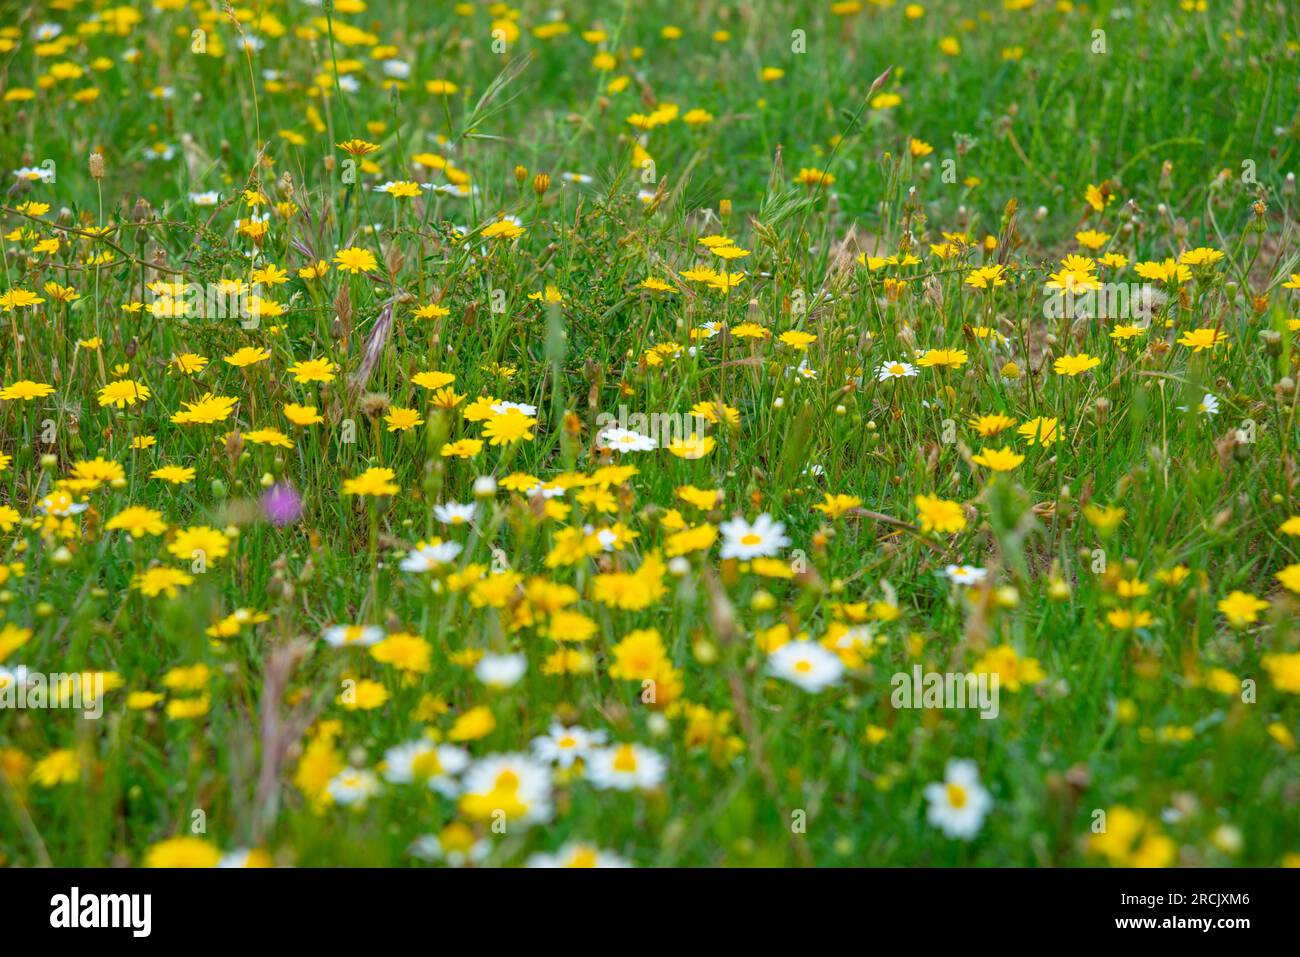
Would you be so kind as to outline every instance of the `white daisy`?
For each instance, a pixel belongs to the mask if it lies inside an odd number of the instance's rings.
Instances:
[[[991,795],[980,785],[978,768],[973,760],[949,760],[945,770],[945,781],[927,784],[923,794],[930,803],[927,816],[930,823],[942,829],[947,836],[969,840],[977,834],[992,803]]]
[[[484,685],[496,690],[502,690],[513,686],[522,678],[527,669],[527,658],[523,653],[503,655],[486,654],[480,659],[475,668],[475,674]]]
[[[658,444],[656,439],[628,429],[615,427],[607,430],[602,434],[600,441],[601,447],[621,452],[641,452],[654,450]]]
[[[983,581],[987,575],[986,569],[964,564],[962,565],[948,564],[944,570],[944,574],[952,581],[959,584],[973,586]]]
[[[417,838],[407,850],[410,854],[427,861],[445,861],[449,866],[460,867],[469,864],[478,864],[485,860],[491,851],[492,845],[488,839],[474,839],[471,832],[461,826],[453,825],[443,831],[443,835],[426,834]]]
[[[411,71],[411,66],[407,62],[397,59],[388,59],[383,62],[382,69],[385,75],[397,79],[403,80],[409,78]]]
[[[207,191],[203,192],[193,192],[189,193],[189,199],[195,206],[207,207],[216,205],[220,199],[220,194],[216,191]]]
[[[486,810],[490,814],[497,811],[504,813],[509,822],[527,824],[549,820],[552,812],[551,797],[551,772],[549,767],[527,755],[516,753],[502,753],[488,756],[473,764],[465,774],[462,781],[461,804],[479,810]]]
[[[38,180],[44,183],[48,183],[54,181],[55,173],[52,168],[38,167],[23,167],[13,171],[13,175],[19,180],[36,181]]]
[[[542,852],[531,855],[527,860],[525,866],[531,868],[625,868],[630,866],[624,859],[609,852],[601,850],[595,846],[581,841],[567,843],[553,854]]]
[[[380,781],[372,772],[362,769],[345,769],[332,779],[325,790],[336,804],[342,806],[364,805],[367,800],[380,791]]]
[[[569,768],[580,758],[585,760],[593,750],[604,743],[606,736],[604,731],[590,731],[578,726],[566,727],[558,723],[553,723],[546,735],[533,739],[533,753],[539,759],[556,765],[561,768]]]
[[[917,376],[917,369],[911,364],[900,361],[888,361],[881,364],[877,373],[879,381],[886,381],[892,379]]]
[[[477,505],[473,503],[465,504],[450,501],[445,504],[433,506],[434,516],[440,522],[447,525],[454,525],[465,524],[473,521],[476,515]]]
[[[351,625],[336,625],[327,628],[324,634],[324,640],[333,647],[368,647],[378,643],[386,636],[383,629],[377,626]]]
[[[431,789],[450,798],[455,797],[458,789],[453,776],[464,770],[469,764],[468,752],[452,745],[439,745],[424,738],[394,746],[384,753],[384,779],[393,784],[424,783]]]
[[[790,539],[785,536],[783,523],[774,521],[767,513],[761,513],[752,525],[739,516],[719,525],[724,540],[720,555],[723,559],[734,558],[745,560],[774,555],[782,548],[791,544]]]
[[[666,771],[666,760],[656,752],[631,743],[626,743],[593,751],[587,761],[586,772],[587,778],[599,789],[634,790],[652,790],[660,784]]]
[[[537,413],[537,406],[531,404],[506,401],[501,401],[491,405],[491,410],[498,415],[504,415],[512,410],[516,411],[525,416],[535,416]]]
[[[462,550],[461,544],[454,541],[423,543],[409,553],[399,562],[399,567],[404,571],[417,573],[435,571],[453,561]]]
[[[768,671],[775,676],[791,682],[808,692],[816,693],[837,683],[843,675],[844,667],[838,656],[812,641],[791,641],[777,649],[768,658]]]

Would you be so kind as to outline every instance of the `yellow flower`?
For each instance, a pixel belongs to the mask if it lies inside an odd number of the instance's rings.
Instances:
[[[798,351],[805,351],[810,344],[817,340],[817,335],[797,330],[791,330],[781,334],[778,340]]]
[[[998,264],[990,266],[977,268],[965,279],[965,284],[978,289],[989,289],[1007,285],[1005,277],[1005,266]]]
[[[824,502],[813,505],[814,509],[821,511],[830,519],[837,519],[850,509],[859,507],[862,503],[862,499],[856,496],[841,494],[832,495],[826,492]]]
[[[1018,433],[1027,440],[1028,445],[1041,445],[1045,447],[1053,445],[1060,438],[1058,418],[1037,417],[1027,421],[1018,428]]]
[[[964,511],[959,503],[937,497],[919,495],[914,498],[922,531],[926,532],[955,533],[965,528],[967,523]]]
[[[81,761],[72,749],[57,749],[48,754],[38,762],[31,773],[31,779],[41,786],[48,789],[63,784],[73,783],[78,780],[81,770]]]
[[[1300,593],[1300,564],[1291,564],[1277,573],[1275,577],[1284,587],[1293,592]]]
[[[356,682],[354,688],[346,689],[339,697],[339,703],[347,710],[374,710],[380,708],[388,701],[390,696],[386,687],[381,683],[368,679],[363,679]]]
[[[445,443],[441,448],[440,453],[441,457],[449,457],[468,458],[478,454],[482,449],[484,441],[475,439],[463,439],[455,442]]]
[[[0,400],[11,401],[15,400],[28,401],[50,395],[55,391],[52,385],[34,382],[30,380],[19,380],[0,390]]]
[[[242,368],[263,362],[271,358],[271,351],[254,347],[244,347],[232,354],[224,357],[225,362],[237,368]]]
[[[201,559],[204,563],[210,563],[226,556],[229,550],[229,540],[224,532],[208,526],[192,526],[178,532],[168,547],[169,554],[186,561]]]
[[[486,706],[479,706],[469,710],[458,716],[447,734],[447,740],[454,742],[464,742],[478,740],[485,737],[495,729],[496,721],[491,711]]]
[[[395,482],[395,474],[392,469],[381,467],[372,467],[357,477],[345,480],[342,492],[346,495],[373,496],[395,495],[401,490]]]
[[[150,390],[141,383],[125,379],[111,382],[101,388],[98,398],[100,406],[113,406],[120,409],[148,399],[151,394]]]
[[[350,247],[338,251],[333,260],[340,271],[351,273],[366,272],[376,269],[378,264],[374,254],[368,250],[360,247]]]
[[[160,594],[164,594],[169,598],[175,598],[179,588],[191,584],[193,580],[192,576],[177,569],[159,566],[137,574],[132,580],[132,586],[147,597],[156,597]]]
[[[196,474],[194,468],[170,465],[157,468],[150,473],[150,477],[180,485],[194,480]]]
[[[391,407],[385,416],[385,421],[387,425],[387,431],[391,432],[408,430],[424,423],[424,420],[420,416],[418,410],[407,408]]]
[[[480,235],[485,239],[499,238],[504,239],[513,239],[525,234],[525,228],[509,219],[503,219],[492,223],[483,228]]]
[[[1283,654],[1269,654],[1262,657],[1261,662],[1269,672],[1272,681],[1278,690],[1292,694],[1300,694],[1300,652]]]
[[[1229,623],[1235,627],[1239,627],[1258,621],[1258,613],[1268,607],[1268,603],[1240,590],[1234,590],[1225,598],[1220,600],[1216,607],[1228,619]]]
[[[323,422],[323,417],[319,415],[316,407],[287,403],[283,408],[284,415],[293,425],[306,426]]]
[[[1058,358],[1054,364],[1054,371],[1058,374],[1075,376],[1098,366],[1101,362],[1100,358],[1092,357],[1084,353],[1076,355],[1068,355]]]
[[[1190,348],[1197,353],[1211,349],[1228,338],[1226,334],[1213,328],[1198,328],[1184,333],[1178,340],[1178,344]]]
[[[1001,450],[985,449],[971,458],[973,462],[995,471],[1002,472],[1009,471],[1019,466],[1025,460],[1025,456],[1014,452],[1011,448],[1004,446]]]
[[[286,369],[296,383],[303,384],[314,382],[330,383],[334,380],[337,369],[336,364],[326,359],[310,359],[294,363]]]
[[[120,512],[106,523],[105,528],[109,530],[122,530],[128,532],[133,538],[139,538],[146,534],[151,535],[159,535],[166,531],[167,524],[163,519],[161,512],[141,506],[131,506]]]
[[[952,368],[958,368],[965,364],[968,357],[966,352],[962,350],[940,348],[927,350],[917,361],[917,365],[923,367],[935,367],[940,366]]]
[[[489,419],[484,428],[484,436],[488,438],[493,446],[512,443],[519,440],[531,441],[535,435],[530,429],[537,424],[537,419],[521,413],[518,409],[510,408],[507,412]]]
[[[143,866],[150,868],[215,868],[221,859],[221,853],[219,849],[207,841],[196,836],[186,835],[165,840],[151,846],[146,853]]]

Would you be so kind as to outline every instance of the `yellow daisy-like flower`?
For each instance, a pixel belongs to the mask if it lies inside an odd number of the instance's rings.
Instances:
[[[966,517],[960,503],[933,496],[919,495],[914,498],[922,531],[929,532],[952,533],[959,532],[965,528],[967,523]]]
[[[328,359],[310,359],[294,363],[287,370],[297,384],[306,384],[314,382],[330,383],[334,380],[338,366]]]
[[[272,356],[270,350],[253,347],[244,347],[223,358],[226,363],[237,368],[243,368],[266,361]]]
[[[1004,447],[1000,450],[986,449],[971,457],[974,463],[998,472],[1011,471],[1024,462],[1025,456],[1017,453],[1008,447]]]
[[[337,251],[333,261],[340,271],[351,273],[368,272],[377,268],[378,263],[373,253],[366,249],[359,247],[351,247]]]
[[[405,431],[423,424],[425,420],[421,418],[418,410],[409,408],[391,407],[384,418],[389,432]]]
[[[144,385],[133,380],[123,379],[109,383],[100,389],[98,399],[100,406],[113,406],[120,409],[147,400],[151,395],[150,390]]]
[[[343,487],[343,494],[367,497],[396,495],[400,491],[400,487],[395,483],[395,474],[392,469],[381,467],[372,467],[357,477],[345,480]]]

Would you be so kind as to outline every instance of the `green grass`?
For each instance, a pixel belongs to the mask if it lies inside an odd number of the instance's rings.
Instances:
[[[356,12],[337,0],[331,15],[301,3],[250,3],[238,15],[264,46],[248,57],[221,11],[140,9],[135,25],[31,3],[0,20],[0,152],[9,171],[53,161],[54,182],[21,181],[5,196],[4,291],[29,290],[45,301],[0,313],[0,388],[31,379],[54,393],[0,401],[0,503],[23,517],[0,536],[0,667],[46,673],[91,669],[121,676],[97,721],[63,708],[0,712],[0,863],[141,864],[166,839],[192,835],[194,859],[251,847],[294,865],[411,865],[411,842],[463,822],[497,865],[582,840],[639,865],[1279,865],[1300,856],[1296,601],[1276,576],[1296,559],[1296,367],[1296,190],[1298,18],[1286,5],[1034,4],[1022,11],[953,2],[833,11],[829,3],[522,3],[515,10],[396,1]],[[332,807],[302,767],[377,769],[387,749],[425,735],[440,739],[480,705],[495,727],[465,745],[473,759],[525,750],[557,720],[657,751],[667,763],[657,788],[601,791],[580,772],[555,772],[546,824],[476,819],[470,806],[416,784],[385,784],[364,806]],[[436,522],[433,505],[474,500],[475,477],[590,475],[612,460],[594,445],[602,413],[685,413],[705,401],[737,410],[701,459],[650,451],[615,458],[640,470],[599,501],[575,486],[549,502],[499,487],[467,528]],[[1066,254],[1123,255],[1101,279],[1140,283],[1135,267],[1204,246],[1223,254],[1165,291],[1149,327],[1121,342],[1108,320],[1045,318],[1046,283]],[[641,610],[599,601],[598,575],[637,569],[670,546],[674,508],[693,527],[766,513],[785,524],[784,578],[704,548]],[[250,279],[247,187],[263,191],[271,216],[259,253],[288,279],[261,292],[285,311],[250,330],[234,319],[151,315],[149,282]],[[1016,691],[1003,673],[999,715],[891,706],[894,673],[971,671],[1002,645],[1040,671]],[[817,642],[855,625],[869,636],[836,685],[813,694],[768,674],[766,650],[780,624]],[[924,788],[957,759],[973,759],[994,803],[973,840],[954,840],[928,821]],[[523,589],[540,580],[572,586],[595,634],[582,644],[591,673],[547,675],[546,612]],[[522,577],[498,608],[477,591],[398,570],[409,548],[438,536],[464,545],[453,566]],[[485,435],[461,413],[480,396],[537,406],[532,438],[457,459],[440,455],[443,443]],[[153,566],[192,571],[167,545],[193,525],[226,529],[230,548],[171,597],[147,597],[131,583]],[[427,641],[429,669],[416,675],[321,639],[336,624],[367,624]],[[609,669],[622,638],[654,627],[682,688],[657,673],[655,706]],[[621,524],[637,536],[568,565],[546,563],[565,530]],[[371,188],[388,180],[448,183],[448,173],[414,164],[426,152],[471,176],[474,193],[396,199]],[[468,654],[523,652],[528,671],[511,689],[485,688]],[[878,366],[938,348],[964,350],[963,364],[878,383]],[[305,511],[284,529],[262,521],[258,495],[273,481],[296,487]],[[346,246],[372,251],[375,268],[305,280],[298,271]],[[955,534],[921,529],[917,495],[961,503],[967,522]],[[239,400],[224,422],[184,426],[170,417],[208,392]],[[440,411],[410,378],[430,368],[452,373],[460,404]],[[131,505],[158,511],[167,531],[137,538],[104,525]],[[373,499],[342,494],[345,479],[389,467],[401,492]],[[667,104],[681,113],[644,134],[652,169],[635,165],[633,116]],[[100,389],[121,378],[147,385],[151,397],[121,410],[99,404]],[[46,522],[37,506],[61,486],[89,507],[63,524]],[[372,710],[339,704],[349,678],[379,682],[389,697]],[[723,293],[679,275],[699,263],[746,274]],[[59,486],[96,456],[121,464],[120,480]],[[1236,590],[1266,601],[1255,621],[1232,623],[1218,605]],[[316,357],[338,365],[332,383],[296,383],[288,367]],[[1032,446],[1016,427],[1040,416],[1059,420],[1059,442]],[[997,476],[970,457],[1006,445],[1025,459]],[[240,607],[268,617],[216,640],[206,631]],[[201,663],[211,670],[201,689],[168,689],[164,675]],[[950,562],[987,568],[985,584],[965,589],[940,574]],[[1007,284],[984,292],[965,282],[974,269],[1003,262]],[[697,242],[724,233],[750,255],[720,262]],[[341,143],[355,137],[379,146],[350,177]],[[325,422],[300,428],[284,418],[284,403],[316,405]],[[677,498],[685,484],[725,493],[712,511]],[[478,235],[504,213],[527,227],[517,240]],[[573,30],[547,40],[532,33],[558,5]],[[424,424],[390,433],[387,407],[418,408]],[[1016,425],[982,439],[968,420],[996,412]],[[270,359],[242,369],[223,361],[242,346],[269,349]],[[1202,353],[1177,341],[1199,327],[1227,337]],[[494,50],[494,18],[516,15],[520,36]],[[813,508],[828,493],[858,500],[834,520]],[[383,59],[410,65],[402,90],[384,88]],[[1062,355],[1101,360],[1077,377],[1052,371]],[[916,264],[869,269],[858,256],[916,255]],[[194,468],[189,485],[149,477],[164,464]],[[243,435],[279,428],[293,448],[252,444]],[[1143,816],[1130,841],[1114,826],[1123,807]],[[932,252],[947,232],[970,237],[954,257]],[[1112,235],[1094,254],[1074,238],[1088,228]],[[168,709],[205,695],[207,713],[181,718]],[[211,361],[191,376],[171,361],[188,352]],[[41,778],[63,753],[76,758],[62,781]],[[816,336],[802,353],[778,337],[791,330]],[[1114,624],[1124,609],[1150,614],[1139,628]],[[1084,199],[1091,186],[1114,196],[1099,212]],[[765,340],[730,334],[745,322],[764,327]],[[164,696],[148,708],[127,704],[140,691]],[[1111,528],[1089,506],[1123,509]],[[554,285],[563,303],[528,299]],[[216,189],[218,207],[188,200]]]

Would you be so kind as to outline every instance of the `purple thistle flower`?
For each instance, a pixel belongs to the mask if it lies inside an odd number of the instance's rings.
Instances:
[[[285,483],[279,483],[266,490],[262,498],[262,505],[265,517],[272,524],[278,527],[283,527],[297,521],[302,511],[301,498],[293,486]]]

